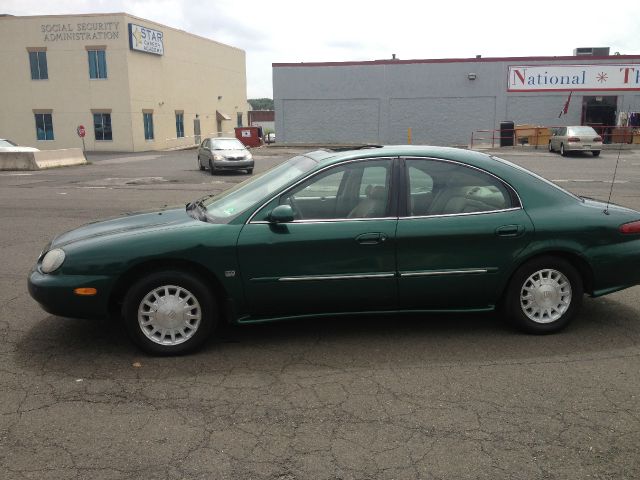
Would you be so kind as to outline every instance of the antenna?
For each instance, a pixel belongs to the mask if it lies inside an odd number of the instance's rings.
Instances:
[[[621,153],[623,143],[624,142],[621,142],[618,150],[618,154],[615,167],[609,195],[606,206],[603,212],[605,215],[609,215],[609,207],[611,200],[613,190],[615,181]],[[624,141],[626,135],[623,135],[623,140]]]

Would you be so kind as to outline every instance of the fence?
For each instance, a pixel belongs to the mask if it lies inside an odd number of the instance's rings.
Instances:
[[[526,125],[521,125],[511,129],[476,130],[471,133],[470,148],[478,147],[482,146],[494,148],[497,146],[507,146],[514,147],[529,145],[537,148],[541,146],[546,148],[554,130],[566,126],[545,126],[545,127]],[[592,126],[605,144],[622,143],[633,144],[640,144],[640,130],[636,127],[627,127],[598,125]]]

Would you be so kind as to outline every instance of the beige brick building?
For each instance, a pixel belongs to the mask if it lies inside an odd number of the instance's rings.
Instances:
[[[247,123],[246,78],[245,51],[124,13],[57,16],[0,16],[0,138],[8,138],[19,144],[44,149],[82,147],[82,142],[77,133],[78,126],[84,125],[86,149],[90,151],[135,151],[156,150],[193,144],[202,136],[233,135],[233,127]]]

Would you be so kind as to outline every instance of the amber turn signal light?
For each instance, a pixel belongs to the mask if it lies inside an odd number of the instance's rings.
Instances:
[[[84,296],[92,296],[97,294],[97,289],[95,288],[90,287],[86,287],[84,288],[78,288],[74,289],[74,293],[77,295]]]

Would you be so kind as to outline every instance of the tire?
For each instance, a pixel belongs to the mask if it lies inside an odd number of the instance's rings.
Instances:
[[[253,172],[253,168],[249,168],[251,169],[247,169],[247,172],[250,176]]]
[[[564,146],[561,142],[560,148],[560,152],[561,156],[566,157],[567,155],[567,153],[564,148]]]
[[[215,167],[214,167],[212,162],[210,158],[209,163],[209,171],[211,175],[215,175]]]
[[[548,150],[549,152],[553,152],[554,151],[552,145],[551,140],[548,145]]]
[[[601,151],[592,151],[592,153],[594,157],[598,157],[600,155]]]
[[[219,315],[215,298],[199,278],[191,274],[176,270],[165,270],[151,273],[135,282],[129,289],[123,301],[123,316],[128,333],[136,345],[146,352],[155,355],[180,355],[195,350],[209,337],[217,324]],[[184,305],[190,305],[192,309],[186,309]]]
[[[544,256],[531,260],[520,267],[513,276],[507,289],[505,300],[505,312],[508,318],[516,327],[525,332],[535,334],[547,334],[559,331],[568,325],[581,306],[583,294],[583,283],[579,273],[568,261],[557,257],[549,256]],[[535,282],[541,282],[538,287]]]
[[[202,171],[206,169],[202,164],[200,160],[200,158],[198,155],[197,160],[198,166],[201,171]]]

